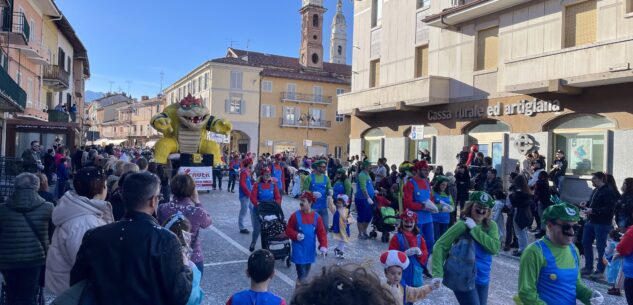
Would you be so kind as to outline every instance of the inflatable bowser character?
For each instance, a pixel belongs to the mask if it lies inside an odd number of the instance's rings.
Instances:
[[[163,138],[158,141],[155,145],[155,159],[158,164],[166,164],[170,154],[177,153],[186,153],[194,155],[194,159],[200,158],[202,154],[214,154],[214,164],[222,163],[221,158],[222,155],[220,145],[214,141],[207,138],[208,131],[220,134],[228,135],[232,129],[231,123],[221,118],[216,118],[210,114],[209,110],[200,100],[193,97],[190,94],[179,103],[170,105],[165,108],[163,112],[152,117],[151,122],[152,127],[163,134]]]

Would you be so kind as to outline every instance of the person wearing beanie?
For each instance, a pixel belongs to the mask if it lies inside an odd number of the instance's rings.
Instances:
[[[404,194],[403,198],[404,208],[411,210],[417,213],[417,224],[420,231],[425,240],[430,251],[432,251],[435,241],[432,214],[440,212],[434,203],[435,199],[432,193],[431,187],[428,179],[429,167],[427,161],[417,161],[412,169],[414,176],[408,181],[403,190]]]
[[[380,261],[384,269],[385,276],[387,280],[383,285],[386,288],[391,292],[396,302],[395,305],[413,304],[413,303],[426,298],[433,290],[440,288],[439,286],[425,285],[418,288],[408,286],[402,283],[401,279],[403,274],[403,270],[406,270],[410,263],[407,255],[403,252],[395,250],[390,250],[380,255]]]
[[[311,208],[319,214],[326,228],[329,228],[329,218],[327,206],[327,198],[333,196],[333,191],[330,180],[326,173],[327,165],[324,160],[318,160],[312,164],[314,169],[312,173],[305,178],[301,189],[303,192],[308,191],[314,193],[317,198],[315,203]]]
[[[518,295],[514,299],[521,304],[554,305],[573,305],[578,300],[587,305],[596,305],[602,303],[603,297],[599,292],[593,291],[584,284],[581,278],[579,252],[573,243],[575,233],[580,229],[578,222],[580,218],[579,209],[575,206],[562,202],[548,207],[543,213],[543,220],[546,224],[546,236],[530,244],[523,252],[520,263],[518,289]]]
[[[404,268],[402,276],[402,283],[407,286],[416,287],[421,287],[423,283],[423,275],[424,267],[427,263],[429,253],[427,249],[426,243],[417,226],[417,213],[407,209],[400,216],[401,221],[397,232],[391,239],[389,245],[389,250],[396,250],[404,252],[409,258],[410,262],[409,266]]]
[[[266,202],[275,202],[281,206],[282,199],[278,185],[272,178],[270,167],[264,167],[260,173],[258,182],[254,184],[250,194],[251,208],[251,219],[253,226],[252,240],[249,249],[251,252],[255,249],[256,242],[259,237],[261,228],[259,220],[257,216],[257,211],[259,203]],[[261,248],[265,248],[263,244]]]
[[[439,238],[434,247],[432,259],[432,265],[433,277],[432,284],[438,285],[442,282],[453,291],[460,305],[487,304],[489,286],[492,261],[492,256],[498,254],[500,246],[499,234],[497,225],[491,218],[491,210],[494,205],[493,196],[481,191],[475,191],[470,194],[469,199],[461,215],[464,217],[447,230],[443,236]],[[454,282],[456,278],[454,273],[445,273],[445,265],[454,244],[461,242],[464,238],[474,245],[474,261],[465,260],[460,262],[459,277],[459,283]]]
[[[291,260],[295,265],[297,273],[297,279],[296,283],[297,287],[305,283],[310,271],[311,265],[315,262],[317,249],[316,242],[318,241],[319,245],[318,249],[321,254],[326,255],[328,246],[327,231],[319,214],[312,210],[313,204],[317,201],[317,197],[311,192],[303,192],[300,196],[300,209],[291,215],[288,221],[285,233],[292,241],[292,247]]]
[[[345,245],[350,242],[350,222],[354,222],[347,207],[349,204],[349,197],[345,194],[338,194],[335,204],[332,200],[328,200],[328,208],[333,215],[333,224],[330,231],[333,233],[333,238],[339,242],[334,250],[334,252],[337,258],[342,259],[344,258]]]
[[[247,158],[242,161],[242,166],[240,170],[239,179],[239,184],[238,189],[240,205],[240,211],[238,217],[238,223],[239,229],[241,234],[250,234],[249,230],[245,227],[244,220],[249,209],[249,200],[252,189],[252,171],[253,163],[251,158]],[[251,220],[257,215],[253,215],[251,211]]]

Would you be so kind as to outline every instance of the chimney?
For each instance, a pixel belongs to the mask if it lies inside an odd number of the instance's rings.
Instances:
[[[149,96],[142,96],[141,99],[143,101],[149,100]]]

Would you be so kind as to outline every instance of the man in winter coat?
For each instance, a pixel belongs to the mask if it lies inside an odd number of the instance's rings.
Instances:
[[[22,173],[15,178],[15,191],[5,204],[0,205],[0,272],[3,276],[6,284],[6,290],[7,304],[34,304],[40,286],[41,270],[45,263],[46,253],[48,246],[50,220],[54,205],[40,197],[37,192],[40,183],[38,178],[32,173]]]
[[[484,191],[489,194],[493,194],[493,195],[503,191],[503,183],[500,177],[497,177],[497,173],[496,169],[493,168],[488,170],[486,175],[487,175],[486,181],[484,183]]]
[[[40,145],[38,141],[31,141],[31,148],[27,149],[21,154],[21,158],[23,159],[23,163],[24,171],[34,173],[44,170],[44,167],[41,160],[40,151]]]
[[[581,206],[586,207],[585,212],[588,217],[583,229],[582,244],[584,249],[585,261],[585,265],[582,271],[582,275],[588,275],[592,273],[594,260],[593,244],[595,239],[598,255],[596,270],[592,275],[595,278],[600,279],[604,277],[605,266],[603,262],[603,258],[606,246],[607,237],[612,228],[615,206],[617,199],[616,195],[606,183],[606,175],[601,172],[592,173],[592,183],[595,188],[591,194],[589,202],[582,202]]]
[[[158,177],[148,172],[130,174],[125,180],[123,186],[123,197],[127,210],[125,218],[121,221],[106,225],[86,232],[70,277],[70,284],[73,285],[85,279],[92,285],[95,298],[113,305],[128,304],[185,305],[188,301],[192,288],[192,272],[183,260],[182,246],[177,236],[168,230],[161,227],[153,216],[158,206],[160,195],[160,181]]]

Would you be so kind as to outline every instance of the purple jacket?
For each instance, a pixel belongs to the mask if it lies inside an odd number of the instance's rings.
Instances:
[[[179,200],[175,199],[171,202],[160,205],[158,209],[158,220],[161,225],[164,225],[167,220],[173,215],[180,211],[190,222],[192,227],[191,232],[193,234],[191,247],[193,251],[191,257],[191,261],[195,263],[200,263],[204,261],[203,253],[199,236],[199,230],[207,228],[211,225],[211,218],[208,212],[203,208],[201,204],[194,204],[189,197],[185,199]]]

